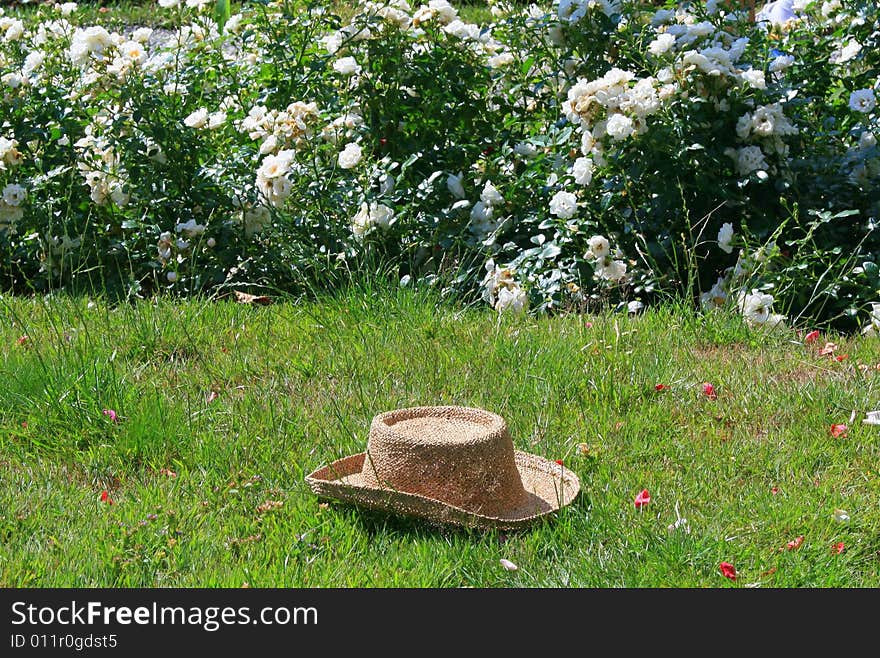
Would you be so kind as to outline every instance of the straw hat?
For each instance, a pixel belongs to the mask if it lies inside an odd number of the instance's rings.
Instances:
[[[433,521],[474,527],[511,529],[522,527],[569,504],[579,492],[580,482],[575,474],[557,463],[535,455],[515,450],[504,418],[482,409],[454,406],[404,408],[378,414],[372,419],[366,452],[342,458],[309,474],[305,481],[319,497],[349,502],[366,507],[421,517]]]

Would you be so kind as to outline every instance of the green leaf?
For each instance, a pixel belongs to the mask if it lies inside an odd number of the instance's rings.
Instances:
[[[539,256],[541,259],[550,260],[555,259],[562,251],[560,247],[554,243],[546,243]]]
[[[218,31],[222,34],[226,23],[231,16],[231,11],[230,0],[216,0],[215,9],[215,19],[218,25]]]

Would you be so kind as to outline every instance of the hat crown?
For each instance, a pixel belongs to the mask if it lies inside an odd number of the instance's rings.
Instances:
[[[501,416],[481,409],[451,406],[403,408],[379,414],[373,418],[362,473],[365,483],[421,495],[482,514],[493,515],[523,504],[528,498],[516,464],[514,447],[505,421]]]

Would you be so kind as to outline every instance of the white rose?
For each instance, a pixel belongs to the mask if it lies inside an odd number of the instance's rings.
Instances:
[[[493,68],[498,68],[509,64],[513,62],[514,58],[513,54],[507,51],[491,57],[487,61],[488,65]]]
[[[10,206],[18,206],[26,197],[26,190],[23,186],[16,184],[9,184],[3,189],[2,198],[5,203]]]
[[[456,174],[449,174],[446,181],[449,192],[455,197],[459,199],[465,199],[466,194],[462,184],[463,175],[461,171]]]
[[[606,126],[606,132],[613,140],[621,140],[630,136],[634,131],[634,126],[632,120],[624,115],[619,113],[614,113],[608,120]]]
[[[562,219],[568,219],[574,216],[577,209],[577,197],[572,193],[560,189],[549,202],[549,208],[551,213]]]
[[[741,75],[742,79],[744,80],[753,88],[762,90],[766,88],[766,82],[764,72],[758,69],[751,69],[743,72]]]
[[[221,126],[225,121],[227,116],[225,112],[221,111],[216,112],[212,113],[207,117],[207,129],[215,129]]]
[[[832,63],[840,64],[849,61],[858,55],[862,48],[862,47],[857,41],[849,41],[838,53],[832,54],[831,59]]]
[[[748,146],[735,150],[726,151],[734,158],[737,171],[741,175],[746,176],[755,171],[761,171],[766,170],[768,166],[763,153],[759,146]]]
[[[338,165],[344,169],[352,169],[359,163],[362,157],[362,148],[356,143],[352,142],[347,144],[339,154],[338,159]]]
[[[11,42],[20,39],[24,33],[24,23],[20,20],[14,20],[7,29],[5,35],[5,40]]]
[[[789,55],[778,55],[769,65],[769,71],[773,73],[781,72],[789,68],[794,64],[795,58]]]
[[[648,48],[650,53],[656,56],[658,56],[670,50],[675,43],[676,40],[674,35],[667,33],[662,33],[649,44]]]
[[[147,43],[149,39],[153,32],[153,29],[148,27],[142,27],[136,29],[132,34],[131,39],[142,44]]]
[[[876,100],[873,91],[870,89],[861,89],[851,93],[849,100],[849,107],[854,111],[864,113],[868,113],[872,111],[876,105]]]
[[[499,313],[508,312],[518,315],[524,312],[527,306],[528,299],[525,291],[515,283],[502,287],[498,290],[495,308]]]
[[[584,129],[581,139],[581,153],[586,156],[591,154],[595,146],[595,138],[590,130]]]
[[[729,254],[732,253],[731,241],[734,234],[732,223],[724,223],[719,230],[717,238],[719,248]]]
[[[611,260],[610,262],[603,264],[597,268],[596,273],[600,278],[609,280],[610,281],[619,281],[625,278],[627,267],[625,262],[618,260]]]
[[[9,87],[12,89],[16,89],[20,87],[23,81],[22,76],[15,72],[9,72],[0,77],[0,81],[4,85]]]
[[[493,206],[501,204],[505,201],[491,181],[487,181],[480,196],[481,201],[488,206]]]
[[[355,57],[344,57],[339,59],[334,62],[333,67],[335,71],[343,75],[355,75],[361,72],[361,67],[354,58]]]
[[[43,63],[45,59],[45,55],[41,52],[36,51],[29,53],[25,59],[22,69],[22,73],[25,75],[29,75],[40,67]]]
[[[142,43],[133,40],[124,43],[117,48],[122,53],[123,57],[131,62],[139,64],[143,63],[146,59],[147,55]]]
[[[394,215],[394,210],[385,205],[374,202],[368,204],[365,202],[361,204],[358,213],[352,218],[351,225],[352,231],[356,237],[360,238],[369,233],[375,228],[385,229],[389,226]]]
[[[572,173],[577,184],[584,185],[589,185],[592,179],[594,164],[592,159],[587,157],[580,157],[575,160],[572,169]]]
[[[750,294],[744,292],[739,295],[738,304],[740,310],[747,321],[751,324],[765,324],[771,317],[771,310],[774,299],[772,295],[753,290]]]
[[[201,129],[207,124],[208,112],[206,108],[199,108],[193,112],[184,119],[184,124],[188,127],[196,129]]]
[[[178,233],[185,232],[187,236],[191,238],[199,236],[206,230],[206,226],[198,223],[193,219],[191,219],[186,222],[177,224],[175,228]]]
[[[593,235],[588,241],[589,249],[595,259],[601,261],[605,259],[610,254],[610,245],[608,239],[600,235]]]

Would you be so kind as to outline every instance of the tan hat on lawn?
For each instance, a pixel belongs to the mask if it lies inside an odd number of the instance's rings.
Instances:
[[[342,458],[309,474],[305,481],[319,497],[344,501],[370,508],[421,517],[432,521],[482,528],[518,529],[569,504],[579,492],[579,478],[559,463],[531,454],[515,450],[505,421],[501,416],[481,409],[455,406],[400,408],[379,414],[372,419],[366,452]]]

